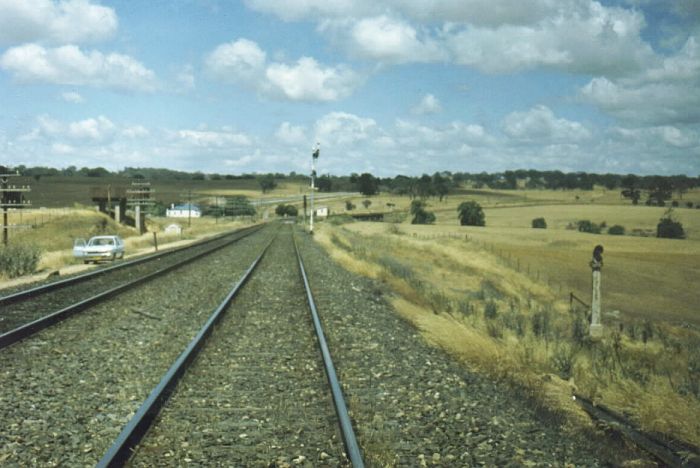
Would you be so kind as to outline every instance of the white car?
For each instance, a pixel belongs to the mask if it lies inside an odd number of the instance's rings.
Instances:
[[[92,261],[107,260],[114,260],[117,258],[123,258],[125,250],[123,241],[119,236],[113,235],[107,235],[103,236],[97,236],[90,238],[87,243],[82,239],[75,239],[73,250],[74,257],[83,259],[84,263],[88,263]]]

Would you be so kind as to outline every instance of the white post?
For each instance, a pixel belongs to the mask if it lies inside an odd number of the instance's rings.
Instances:
[[[319,143],[316,143],[315,149],[312,153],[312,160],[311,183],[310,216],[310,234],[313,234],[314,208],[315,177],[316,174],[315,165],[316,160],[319,156],[320,148]]]
[[[592,289],[591,312],[591,322],[589,330],[590,336],[593,338],[598,338],[602,337],[603,331],[603,326],[601,322],[601,271],[603,264],[602,258],[603,248],[601,244],[595,247],[593,254],[593,258],[590,263],[592,270]]]

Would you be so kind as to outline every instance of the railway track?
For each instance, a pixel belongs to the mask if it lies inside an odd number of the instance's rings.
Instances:
[[[0,298],[0,349],[10,345],[93,305],[113,297],[142,283],[153,279],[215,252],[259,230],[261,226],[254,226],[222,235],[188,246],[151,255],[127,262],[8,295]]]
[[[578,394],[573,397],[599,426],[609,432],[616,433],[623,436],[626,440],[642,449],[663,466],[684,467],[700,467],[700,450],[696,447],[660,436],[652,435],[638,429],[629,419],[602,405],[597,404]]]
[[[191,463],[209,465],[249,466],[307,462],[315,466],[364,466],[360,452],[309,286],[309,282],[290,230],[284,229],[273,242],[268,252],[257,259],[158,384],[100,462],[98,466],[122,466],[135,453],[130,463],[134,466],[150,466]],[[170,402],[164,403],[181,377],[181,381]],[[163,412],[154,423],[159,408],[164,405]],[[154,424],[143,441],[139,442],[152,423]]]
[[[0,466],[77,466],[94,465],[173,361],[202,326],[213,309],[222,301],[233,279],[241,276],[264,245],[268,243],[275,228],[271,226],[230,245],[203,261],[194,262],[132,289],[128,293],[91,306],[89,310],[0,351]]]
[[[141,410],[144,400],[164,400],[153,393],[165,374],[223,302],[233,283],[243,276],[272,235],[273,228],[242,239],[205,262],[196,262],[134,289],[129,294],[92,306],[90,311],[0,352],[0,465],[35,466],[118,464],[125,462],[103,458],[140,411],[154,424],[139,446],[127,436],[126,457],[134,446],[133,466],[174,465],[192,463],[204,465],[289,465],[340,466],[352,464],[352,449],[344,441],[311,329],[311,318],[291,251],[291,240],[282,236],[259,262],[259,269],[231,302],[208,341],[179,384],[160,416]],[[598,440],[562,435],[560,427],[540,421],[529,406],[495,384],[469,372],[440,351],[424,343],[416,331],[388,309],[376,284],[333,266],[308,237],[300,237],[300,246],[328,332],[327,339],[336,359],[362,455],[368,465],[376,466],[575,465],[590,466],[618,465],[639,455],[607,452]],[[693,459],[681,454],[681,466],[695,466]],[[187,285],[180,290],[172,285],[177,282]]]

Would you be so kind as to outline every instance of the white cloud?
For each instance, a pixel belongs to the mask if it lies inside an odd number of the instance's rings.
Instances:
[[[508,136],[521,141],[566,141],[575,142],[591,138],[591,132],[580,123],[561,118],[557,118],[549,108],[539,104],[526,112],[513,112],[506,116],[503,122],[503,130]]]
[[[283,2],[276,0],[245,0],[248,7],[257,11],[273,14],[287,21],[307,19],[313,20],[333,18],[353,18],[374,16],[388,12],[415,20],[431,22],[467,22],[492,26],[503,24],[527,24],[536,22],[542,18],[570,8],[575,1],[553,0],[530,0],[526,2],[514,2],[510,0],[388,0],[379,2],[375,0],[287,0]]]
[[[203,148],[223,148],[233,146],[249,146],[252,142],[249,136],[241,133],[235,132],[229,129],[215,130],[193,130],[187,129],[177,131],[175,135],[178,140],[188,145]]]
[[[244,84],[267,96],[294,101],[335,101],[349,96],[362,80],[354,71],[342,65],[336,66],[323,66],[311,57],[302,57],[296,63],[290,64],[275,62],[267,63],[266,54],[255,42],[245,39],[239,40],[219,46],[205,58],[205,65],[210,75],[224,82]]]
[[[432,94],[425,94],[419,103],[411,109],[411,112],[418,115],[431,114],[438,113],[442,111],[442,107],[438,99]]]
[[[295,126],[288,122],[283,122],[279,127],[275,133],[276,138],[282,142],[289,145],[300,145],[308,142],[305,129],[301,126]]]
[[[72,146],[67,144],[61,143],[53,143],[51,146],[52,153],[63,156],[72,154],[76,152],[76,149]]]
[[[34,82],[78,86],[80,85],[131,91],[142,91],[147,92],[156,90],[158,85],[154,72],[148,69],[138,61],[128,56],[114,53],[106,55],[98,51],[83,52],[76,46],[70,45],[53,48],[46,48],[37,44],[28,44],[8,49],[0,58],[0,68],[12,74],[14,79],[20,82],[30,83]]]
[[[696,37],[690,37],[679,52],[666,58],[656,66],[647,69],[634,76],[620,79],[611,79],[607,77],[595,77],[579,91],[581,99],[626,122],[651,125],[666,125],[696,123],[700,120],[700,48]]]
[[[0,44],[15,44],[38,41],[59,44],[101,41],[112,37],[118,28],[118,20],[114,9],[93,3],[88,0],[65,0],[61,1],[47,0],[0,0]]]
[[[205,59],[205,65],[210,73],[221,81],[228,82],[253,82],[261,76],[264,72],[266,60],[266,53],[254,42],[247,39],[239,39],[230,43],[222,44],[216,47]]]
[[[269,65],[266,71],[265,76],[273,92],[293,101],[335,101],[349,96],[359,83],[359,77],[351,70],[345,66],[329,67],[323,67],[311,57],[302,57],[293,65],[274,63]]]
[[[452,25],[445,27],[442,34],[447,45],[454,57],[456,63],[475,67],[485,72],[500,73],[543,67],[559,69],[570,72],[592,74],[623,75],[638,71],[656,59],[654,52],[641,38],[641,31],[645,25],[644,17],[639,13],[631,10],[604,7],[596,2],[577,2],[578,6],[572,11],[562,12],[531,25],[504,25],[494,28]]]
[[[344,39],[348,51],[355,55],[378,60],[382,62],[390,63],[428,62],[444,60],[448,57],[436,41],[424,34],[419,34],[417,30],[409,24],[382,14],[381,16],[361,19],[354,24],[347,33],[348,37]],[[328,23],[327,28],[332,28],[332,23]]]
[[[389,0],[378,2],[368,0],[350,1],[294,0],[279,3],[272,0],[247,0],[247,5],[255,10],[274,14],[286,20],[314,20],[320,32],[328,34],[350,55],[377,60],[383,63],[405,63],[445,61],[474,67],[489,73],[503,73],[540,67],[548,67],[575,73],[623,75],[638,71],[657,58],[650,46],[642,39],[641,33],[646,25],[643,14],[638,10],[603,5],[596,0],[534,0],[523,2],[508,0]]]
[[[125,128],[121,130],[121,135],[127,138],[131,139],[135,139],[144,138],[150,136],[150,131],[142,125],[136,125],[130,126]]]
[[[75,92],[63,92],[65,93],[61,93],[60,98],[61,99],[66,102],[77,104],[83,103],[84,102],[84,98],[79,93]]]
[[[324,146],[335,146],[339,145],[343,146],[367,139],[378,130],[378,125],[373,119],[360,117],[353,114],[342,112],[333,112],[325,115],[316,121],[315,126],[315,140],[320,142]]]
[[[115,133],[116,127],[110,120],[103,116],[100,116],[96,118],[91,118],[68,124],[67,133],[71,138],[80,139],[102,140],[111,136]]]

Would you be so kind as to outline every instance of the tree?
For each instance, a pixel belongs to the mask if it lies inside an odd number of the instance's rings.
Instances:
[[[273,175],[271,174],[267,174],[258,178],[258,182],[260,186],[263,193],[267,193],[277,187],[277,184]]]
[[[449,192],[449,179],[443,176],[437,171],[433,176],[432,181],[433,189],[434,193],[438,196],[440,201],[443,201],[443,199]]]
[[[345,207],[347,211],[351,211],[352,210],[356,207],[351,201],[347,200],[345,203]]]
[[[425,209],[425,202],[422,200],[413,200],[411,204],[410,211],[414,216],[412,220],[412,224],[432,224],[436,220],[434,213],[430,212]]]
[[[545,218],[541,217],[532,220],[532,228],[546,229],[547,228],[547,224]]]
[[[485,216],[482,208],[476,201],[468,201],[460,204],[457,210],[459,214],[460,225],[485,226]]]
[[[674,219],[673,213],[673,209],[668,209],[657,225],[657,238],[685,239],[685,233],[682,224]]]
[[[275,211],[276,215],[281,216],[297,216],[298,212],[298,210],[296,206],[292,205],[287,205],[281,204],[276,207]]]
[[[316,181],[316,185],[318,188],[319,192],[331,192],[332,190],[332,182],[331,178],[327,175],[319,177]]]
[[[632,174],[630,174],[622,178],[621,183],[622,190],[621,195],[626,198],[630,198],[635,206],[641,197],[641,193],[639,189],[639,178]]]
[[[624,226],[620,225],[614,225],[609,228],[608,229],[608,234],[611,235],[623,235],[625,234],[625,230]]]
[[[362,201],[362,203],[366,210],[367,209],[368,209],[371,204],[372,204],[371,200],[367,199],[366,199]]]
[[[584,232],[589,233],[600,234],[601,230],[600,226],[594,223],[589,220],[579,220],[577,223],[577,227],[579,232]]]
[[[378,190],[379,180],[372,175],[368,173],[364,173],[357,177],[356,175],[356,180],[357,188],[360,193],[365,196],[371,196],[377,194]]]
[[[414,214],[414,218],[412,220],[412,224],[433,224],[436,218],[433,212],[431,212],[421,209]]]

